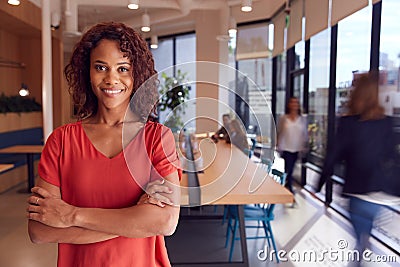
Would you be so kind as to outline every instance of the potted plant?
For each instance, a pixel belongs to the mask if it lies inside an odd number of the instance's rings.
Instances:
[[[28,112],[41,111],[41,105],[37,102],[36,102],[34,98],[25,97],[17,95],[13,96],[6,96],[3,92],[0,96],[0,113],[5,113],[14,112],[19,113],[24,112]]]
[[[186,78],[187,73],[183,73],[181,70],[177,70],[176,76],[169,77],[164,71],[161,75],[162,81],[160,84],[160,89],[159,91],[161,95],[159,102],[159,107],[160,111],[164,111],[169,110],[170,112],[167,116],[166,121],[163,123],[168,127],[174,132],[176,132],[183,126],[183,122],[181,119],[181,115],[185,113],[185,106],[186,108],[185,100],[189,99],[189,92],[191,88],[187,83]]]
[[[3,93],[1,93],[0,98],[0,132],[4,132],[17,130],[30,128],[41,127],[42,125],[42,115],[41,111],[42,109],[40,104],[36,102],[34,98],[24,97],[18,95],[12,96],[7,96]]]

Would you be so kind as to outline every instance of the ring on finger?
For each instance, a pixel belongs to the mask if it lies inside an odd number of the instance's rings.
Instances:
[[[37,198],[35,204],[38,205],[39,199],[40,198]]]

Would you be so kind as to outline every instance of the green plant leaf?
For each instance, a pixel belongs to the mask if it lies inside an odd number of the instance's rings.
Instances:
[[[187,74],[178,69],[175,76],[168,76],[165,72],[161,73],[162,82],[160,82],[159,92],[161,95],[159,103],[159,107],[161,111],[171,110],[172,112],[171,120],[168,120],[165,124],[172,129],[180,128],[183,124],[179,116],[183,113],[184,114],[186,106],[185,101],[189,99],[190,87],[186,84],[187,80],[186,78]]]
[[[41,105],[33,98],[19,96],[19,95],[10,96],[6,96],[3,92],[0,96],[0,113],[16,112],[20,113],[21,112],[28,112],[41,111],[42,109]]]

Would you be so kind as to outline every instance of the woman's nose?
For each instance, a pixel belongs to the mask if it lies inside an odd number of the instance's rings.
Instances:
[[[110,70],[107,74],[105,78],[105,82],[109,84],[117,84],[119,81],[118,73],[116,71]]]

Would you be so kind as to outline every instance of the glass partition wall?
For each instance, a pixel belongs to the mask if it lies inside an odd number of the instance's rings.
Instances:
[[[333,139],[336,130],[337,118],[346,114],[346,106],[352,90],[352,82],[357,76],[370,70],[379,70],[380,80],[379,97],[386,114],[394,119],[394,130],[397,140],[400,145],[400,48],[400,39],[398,21],[400,6],[400,1],[394,0],[384,0],[380,1],[370,1],[369,5],[346,17],[333,26],[314,35],[307,42],[299,42],[293,47],[288,49],[285,53],[274,58],[276,65],[276,72],[274,76],[276,87],[273,92],[276,96],[276,118],[283,113],[283,100],[291,96],[299,97],[302,102],[303,109],[308,113],[309,151],[306,161],[302,164],[305,170],[301,174],[300,184],[307,190],[315,190],[323,167],[326,154],[330,153],[328,147],[334,146]],[[400,206],[386,207],[375,223],[373,235],[384,243],[398,252],[400,248],[400,233],[393,228],[393,218],[400,220]],[[324,186],[319,196],[327,204],[348,217],[347,201],[341,194],[344,181],[344,165],[337,164],[330,182]],[[282,58],[285,64],[288,68],[282,68]],[[392,220],[385,220],[389,215]],[[282,76],[288,78],[283,82]]]
[[[318,166],[318,167],[322,167],[326,151],[327,145],[328,104],[329,79],[330,49],[330,29],[327,29],[310,38],[310,56],[308,98],[308,120],[309,142],[309,161]]]
[[[276,100],[272,98],[272,61],[270,44],[271,42],[271,28],[267,22],[259,22],[259,23],[239,25],[238,29],[236,51],[235,50],[236,62],[236,67],[238,71],[235,84],[236,88],[235,103],[234,103],[236,115],[242,120],[247,131],[249,142],[256,155],[263,158],[267,158],[273,161],[276,136],[275,126],[275,122],[272,115],[272,102]]]
[[[195,64],[181,64],[184,63],[195,62],[196,58],[196,35],[193,33],[187,33],[169,37],[160,37],[159,40],[157,49],[151,49],[154,59],[157,72],[162,73],[169,77],[181,78],[177,75],[180,72],[185,81],[196,81],[196,73]],[[195,117],[196,110],[195,109],[195,105],[185,105],[184,112],[180,114],[182,122],[188,122],[185,126],[185,128],[195,128],[195,121],[190,119]],[[170,113],[169,109],[164,111],[158,110],[159,122],[164,123],[169,120]],[[196,95],[196,83],[190,83],[189,99],[195,99]]]

